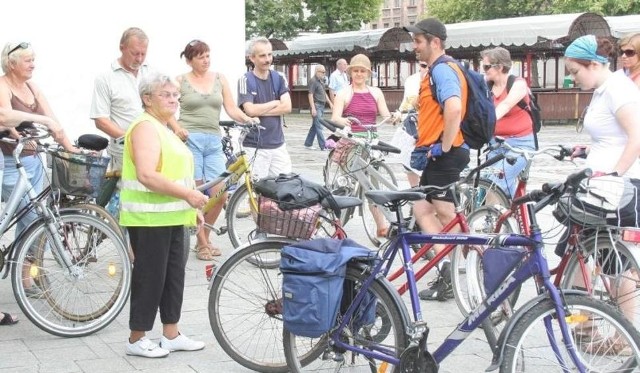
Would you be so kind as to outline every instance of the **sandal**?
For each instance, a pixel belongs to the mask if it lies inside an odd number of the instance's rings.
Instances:
[[[198,260],[207,261],[211,261],[213,260],[213,256],[210,250],[208,245],[205,245],[201,246],[196,246],[196,257]]]
[[[605,355],[628,356],[632,356],[632,351],[629,345],[622,341],[621,341],[619,337],[612,337],[589,343],[580,345],[580,350],[588,354],[601,356]]]
[[[0,325],[13,325],[19,322],[19,320],[11,314],[3,312],[0,312],[0,316],[1,314],[3,316],[1,320],[0,321]]]
[[[222,251],[219,248],[215,247],[210,243],[207,245],[209,249],[212,256],[220,256],[222,255]]]

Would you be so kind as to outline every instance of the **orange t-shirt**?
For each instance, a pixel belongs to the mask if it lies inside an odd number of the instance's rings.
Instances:
[[[495,136],[514,137],[519,137],[529,135],[533,132],[532,120],[531,117],[527,111],[521,108],[516,104],[501,118],[496,122],[495,131]],[[506,87],[499,96],[494,96],[494,103],[496,107],[500,103],[505,100],[508,95]],[[524,99],[527,104],[529,99],[529,98],[527,94]],[[517,78],[517,80],[525,80],[522,78]]]
[[[418,122],[417,130],[418,136],[416,146],[429,146],[439,141],[444,130],[444,120],[442,108],[436,98],[432,94],[430,84],[430,72],[421,81],[419,97]],[[464,117],[466,110],[466,106],[468,91],[466,82],[458,66],[454,63],[450,64],[458,75],[460,82],[465,82],[461,87],[461,94],[462,110],[461,117]],[[458,147],[465,142],[460,129],[453,142],[453,146]]]

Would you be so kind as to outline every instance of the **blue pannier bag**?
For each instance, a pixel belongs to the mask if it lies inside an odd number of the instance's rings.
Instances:
[[[334,325],[341,302],[347,262],[354,258],[373,258],[376,254],[367,248],[350,239],[340,240],[329,238],[322,238],[313,240],[297,242],[282,249],[281,256],[280,269],[283,276],[283,311],[284,327],[290,332],[299,336],[315,338],[327,332]]]
[[[491,295],[517,266],[517,263],[522,262],[527,250],[520,247],[491,247],[484,251],[482,257],[483,273],[484,277],[483,281],[485,290],[487,296]]]

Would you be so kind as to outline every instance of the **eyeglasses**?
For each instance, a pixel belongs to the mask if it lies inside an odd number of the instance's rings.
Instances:
[[[19,49],[25,49],[29,48],[30,44],[26,42],[22,42],[20,43],[9,51],[7,54],[8,57],[11,53],[12,53],[18,50]]]
[[[494,67],[494,68],[498,66],[497,64],[487,64],[489,65],[484,65],[482,66],[484,71],[486,72],[487,71],[493,67]]]
[[[325,71],[316,71],[323,74],[324,74],[327,72]]]
[[[422,68],[426,68],[429,66],[426,64],[420,64],[418,65]]]
[[[624,50],[620,50],[620,53],[625,56],[630,58],[636,55],[636,51],[633,49],[622,49]]]
[[[160,97],[164,99],[168,99],[168,98],[172,97],[175,99],[179,99],[181,96],[179,92],[170,92],[164,91],[157,94]]]

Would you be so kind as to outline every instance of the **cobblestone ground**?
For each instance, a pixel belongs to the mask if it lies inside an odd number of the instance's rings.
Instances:
[[[10,280],[0,281],[0,310],[18,315],[21,321],[15,326],[0,326],[0,349],[4,352],[0,362],[0,372],[153,372],[160,371],[183,372],[247,372],[221,350],[212,333],[208,319],[208,292],[204,268],[206,263],[195,259],[195,253],[191,253],[187,267],[187,277],[181,329],[187,336],[207,342],[203,351],[188,353],[174,353],[165,359],[148,359],[126,356],[123,351],[128,332],[128,305],[114,322],[102,331],[87,337],[67,339],[52,336],[38,329],[22,314],[13,297]],[[287,115],[285,132],[289,151],[293,159],[294,171],[317,180],[322,180],[322,169],[327,153],[316,150],[307,150],[302,146],[312,119],[309,114]],[[483,371],[490,365],[491,354],[482,334],[477,331],[452,355],[442,364],[440,372]],[[423,312],[431,328],[430,345],[435,347],[462,319],[454,300],[444,302],[422,302]],[[580,164],[557,161],[549,157],[540,157],[534,164],[531,175],[530,188],[537,187],[545,182],[562,180],[565,175],[580,168]],[[585,143],[588,137],[583,133],[577,133],[572,126],[545,126],[540,134],[540,145]],[[364,244],[368,243],[360,222],[355,219],[345,227],[351,237]],[[550,245],[554,238],[554,222],[549,212],[540,214]],[[227,236],[213,238],[214,243],[222,248],[225,256],[233,252]],[[148,337],[157,341],[161,334],[159,318]],[[390,140],[394,129],[390,126],[380,129],[382,139]],[[399,166],[395,164],[394,168],[402,186],[406,179]],[[423,288],[433,275],[428,275],[419,284]],[[2,241],[9,239],[6,234]]]

